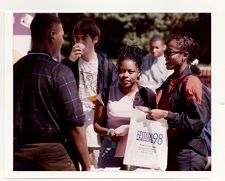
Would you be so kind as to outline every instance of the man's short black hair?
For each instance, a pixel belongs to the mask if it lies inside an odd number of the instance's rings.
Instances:
[[[161,41],[164,45],[164,40],[162,36],[158,34],[154,35],[150,40],[149,43],[150,43],[157,41]]]
[[[30,28],[31,32],[32,41],[38,41],[43,40],[46,36],[47,32],[52,29],[53,26],[61,23],[59,18],[55,15],[48,13],[39,13],[37,14],[36,14],[31,23],[31,24]]]

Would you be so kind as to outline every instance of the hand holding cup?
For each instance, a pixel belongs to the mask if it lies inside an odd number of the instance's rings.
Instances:
[[[71,52],[69,58],[71,61],[75,61],[82,56],[83,52],[84,54],[85,45],[81,43],[76,43],[73,47]]]

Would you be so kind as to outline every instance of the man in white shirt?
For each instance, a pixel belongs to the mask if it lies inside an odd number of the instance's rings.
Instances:
[[[96,169],[99,155],[100,143],[99,137],[93,128],[93,124],[95,104],[96,98],[99,93],[109,88],[111,84],[116,80],[116,67],[112,63],[107,57],[106,55],[94,49],[99,42],[101,33],[99,28],[93,19],[88,18],[84,18],[77,22],[74,26],[73,31],[73,35],[74,45],[72,49],[69,57],[65,59],[61,62],[70,67],[74,74],[75,79],[78,86],[77,86],[80,98],[83,106],[83,110],[85,115],[85,121],[87,141],[90,162]]]
[[[167,70],[166,67],[165,63],[166,63],[164,55],[164,51],[166,50],[166,46],[163,39],[160,35],[155,35],[150,39],[149,44],[149,54],[148,54],[143,58],[142,71],[140,78],[140,83],[150,88],[155,91],[166,79],[167,77],[173,73],[173,71],[171,70]]]

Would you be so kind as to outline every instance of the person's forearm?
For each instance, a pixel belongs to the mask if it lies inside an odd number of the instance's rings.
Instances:
[[[158,120],[162,118],[167,118],[167,117],[169,113],[169,111],[165,110],[157,109],[153,109],[151,110],[150,110],[146,117],[148,118],[146,119]]]
[[[107,134],[108,128],[105,128],[106,124],[106,120],[107,118],[106,113],[107,115],[105,107],[97,100],[96,103],[95,108],[94,121],[93,125],[95,132],[99,135],[103,136],[107,136]]]
[[[106,137],[107,135],[108,128],[103,127],[98,124],[99,123],[94,123],[94,129],[97,134],[102,136]]]
[[[79,57],[75,55],[71,54],[70,55],[68,58],[68,60],[73,61],[71,62],[76,62],[74,61],[78,60]]]
[[[90,170],[91,166],[89,159],[89,155],[88,152],[86,136],[85,127],[83,126],[81,127],[75,127],[75,128],[71,130],[71,132],[73,143],[77,151],[79,160],[82,167],[82,170],[85,171]]]

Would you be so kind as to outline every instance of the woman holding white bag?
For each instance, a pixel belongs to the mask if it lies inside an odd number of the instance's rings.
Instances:
[[[177,35],[170,38],[167,45],[167,49],[164,53],[166,58],[166,67],[170,70],[174,69],[174,73],[168,77],[161,87],[156,90],[157,94],[156,99],[157,109],[150,110],[147,116],[149,119],[156,120],[163,118],[166,119],[169,127],[168,132],[168,163],[167,170],[172,171],[199,171],[204,170],[206,164],[207,148],[202,137],[201,136],[202,130],[211,116],[211,108],[210,104],[211,98],[207,99],[207,91],[204,86],[196,75],[200,74],[200,69],[195,65],[190,65],[196,58],[198,49],[198,45],[195,40],[188,36]]]
[[[130,118],[136,106],[143,106],[145,105],[144,101],[141,96],[139,91],[142,87],[137,84],[140,75],[142,62],[143,54],[142,50],[136,46],[125,46],[121,51],[118,57],[117,63],[118,69],[118,79],[117,83],[111,86],[109,93],[109,97],[107,105],[105,105],[101,94],[99,94],[96,102],[94,122],[94,129],[99,135],[103,136],[98,163],[98,168],[115,167],[120,167],[120,169],[125,170],[127,169],[127,166],[123,164],[123,160],[125,149],[128,129],[130,121]],[[155,95],[153,91],[147,88],[145,88],[151,108],[155,108]],[[117,147],[118,144],[122,146]]]

